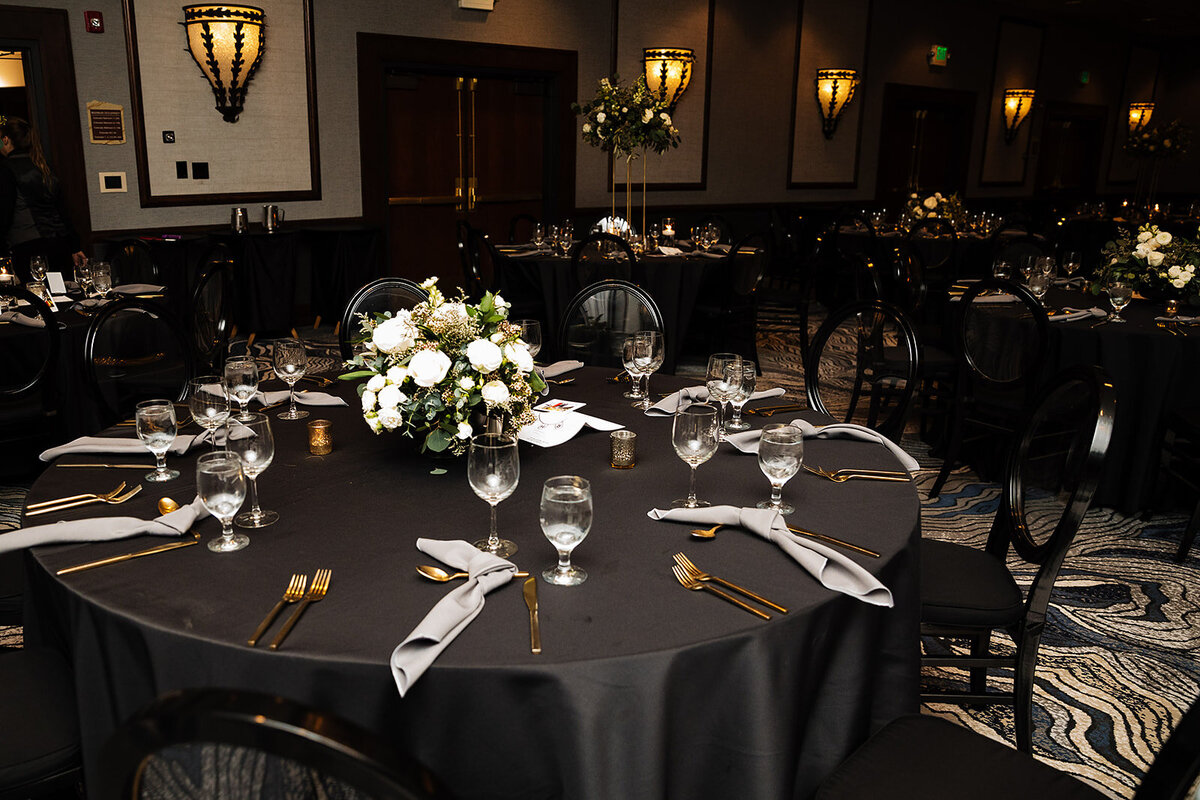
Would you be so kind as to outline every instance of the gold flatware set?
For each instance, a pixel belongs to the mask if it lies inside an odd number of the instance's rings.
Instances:
[[[294,574],[281,600],[263,622],[252,638],[251,644],[255,643],[267,629],[283,606],[296,601],[298,605],[269,646],[273,650],[277,650],[296,624],[308,606],[323,599],[327,594],[331,579],[331,569],[319,569],[315,573],[311,584],[306,592],[301,588],[298,593],[292,589],[297,578]]]
[[[755,408],[745,408],[742,413],[759,416],[768,417],[780,412],[787,411],[796,411],[807,410],[808,406],[797,404],[784,404],[786,405],[767,406]]]
[[[833,471],[804,464],[802,468],[811,473],[835,482],[841,483],[853,479],[901,482],[907,482],[911,479],[908,473],[884,470],[860,469],[841,469]]]
[[[825,543],[854,551],[875,558],[880,557],[879,553],[830,536],[788,526],[788,530],[794,533],[816,539]],[[717,530],[726,526],[721,523],[707,529],[692,529],[689,534],[696,539],[710,540],[715,538]]]
[[[68,509],[88,504],[99,503],[114,505],[123,503],[135,496],[143,489],[140,485],[121,495],[127,484],[123,482],[113,490],[104,494],[86,493],[28,505],[26,512],[26,516],[34,516]]]
[[[439,567],[428,565],[419,565],[415,568],[418,574],[427,579],[436,582],[446,582],[457,579],[467,578],[470,574],[462,571],[451,573]],[[514,573],[514,577],[528,577],[529,573],[521,571]]]
[[[766,620],[770,620],[770,615],[745,603],[727,592],[710,585],[695,578],[676,563],[672,568],[672,572],[677,580],[684,588],[695,591],[708,591],[754,615]]]
[[[680,552],[673,555],[674,564],[682,569],[688,577],[700,582],[713,582],[735,591],[749,598],[762,605],[784,614],[788,612],[787,608],[777,604],[751,591],[729,581],[700,570],[684,553]]]
[[[62,468],[94,468],[117,469],[137,469],[147,471],[151,471],[155,469],[154,465],[134,464],[83,463],[56,463],[55,466]]]

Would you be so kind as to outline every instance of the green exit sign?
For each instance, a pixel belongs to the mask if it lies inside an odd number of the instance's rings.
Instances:
[[[935,66],[942,67],[946,66],[950,54],[947,46],[934,44],[930,48],[927,55],[928,62],[930,66]]]
[[[1079,81],[1081,85],[1087,85],[1090,81],[1090,71],[1084,70],[1079,73]]]

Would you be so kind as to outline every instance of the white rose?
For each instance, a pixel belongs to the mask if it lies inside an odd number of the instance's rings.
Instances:
[[[459,384],[460,388],[466,391],[470,391],[474,386],[474,382],[472,378],[468,376],[463,376],[465,377],[460,378]]]
[[[911,193],[910,195],[910,199],[918,199],[918,194],[916,193]]]
[[[504,357],[517,366],[518,369],[524,372],[529,372],[533,370],[534,364],[533,359],[529,352],[528,347],[524,344],[509,344],[504,347]]]
[[[376,417],[371,417],[373,418],[367,419],[367,423],[374,432],[378,434],[383,430],[383,425],[381,421]]]
[[[932,210],[936,208],[938,204],[938,202],[936,198],[932,196],[926,198],[923,202],[923,206],[927,209]]]
[[[393,366],[387,370],[385,376],[388,383],[399,385],[404,381],[408,374],[407,368],[402,366]]]
[[[1183,288],[1188,282],[1188,278],[1178,278],[1170,282],[1176,288]]]
[[[369,379],[366,387],[368,391],[378,393],[387,383],[386,378],[382,375],[376,374]]]
[[[1190,274],[1194,274],[1196,270],[1196,266],[1190,264],[1183,267],[1183,271]]]
[[[506,385],[502,382],[498,380],[492,380],[483,385],[481,392],[483,399],[489,404],[499,404],[507,401],[510,397],[510,393]]]
[[[642,120],[642,124],[647,124],[653,119],[654,115],[653,111],[650,109],[645,109],[643,113]]]
[[[399,354],[413,346],[415,339],[415,329],[406,319],[392,318],[380,323],[373,332],[372,340],[377,349],[387,354]]]
[[[1174,279],[1180,277],[1182,270],[1179,266],[1172,266],[1167,270],[1167,274],[1169,278]]]
[[[423,281],[420,285],[421,288],[428,291],[434,287],[438,281],[438,277],[430,277]]]
[[[934,197],[939,201],[943,199],[943,195],[939,192],[935,192]]]
[[[364,392],[361,398],[363,412],[367,413],[375,410],[376,396],[374,392],[368,390]]]
[[[932,211],[927,214],[928,219],[929,218],[934,218],[938,216],[936,211]]]
[[[481,373],[489,373],[499,368],[502,362],[502,351],[496,344],[487,340],[479,339],[470,343],[467,348],[466,354],[472,366]]]
[[[403,424],[403,419],[400,412],[395,409],[381,409],[378,415],[378,420],[383,427],[390,431]]]
[[[597,123],[603,123],[606,118],[605,112],[599,112],[596,116]]]
[[[508,301],[504,300],[500,294],[496,293],[493,297],[493,301],[494,307],[498,310],[509,308],[511,305]]]
[[[504,334],[498,331],[489,337],[489,341],[498,344],[505,338]]]
[[[1147,255],[1147,262],[1150,266],[1155,267],[1160,266],[1163,262],[1165,257],[1161,252],[1153,251]]]
[[[423,350],[415,354],[409,362],[409,372],[416,384],[426,388],[434,386],[444,379],[452,364],[451,360],[441,351]]]
[[[1135,247],[1133,254],[1137,257],[1142,258],[1146,258],[1154,249],[1146,243],[1144,242]]]
[[[468,317],[465,306],[461,303],[445,303],[433,311],[432,320],[447,326],[458,323],[465,322]]]
[[[672,121],[670,116],[667,112],[663,112],[659,115],[663,122],[667,126],[672,126]]]
[[[472,436],[473,432],[471,425],[466,422],[459,422],[458,427],[457,438],[465,440],[470,438]]]
[[[591,130],[591,126],[589,123],[585,123],[582,125],[582,129],[583,133],[589,133]]]
[[[1163,231],[1159,231],[1155,236],[1155,240],[1159,245],[1164,246],[1169,245],[1171,242],[1173,237],[1169,232]]]
[[[396,385],[388,385],[378,393],[378,401],[381,408],[386,409],[395,409],[408,398]]]
[[[1138,234],[1137,239],[1138,242],[1141,243],[1145,242],[1150,239],[1153,238],[1154,234],[1148,231],[1143,231]]]

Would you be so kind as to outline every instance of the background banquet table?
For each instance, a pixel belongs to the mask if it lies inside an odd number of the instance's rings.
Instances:
[[[199,546],[58,578],[58,568],[142,547],[145,541],[39,547],[29,561],[31,610],[26,637],[64,647],[74,661],[88,778],[98,769],[98,747],[119,721],[164,691],[193,686],[218,686],[275,692],[334,711],[384,734],[432,769],[462,797],[803,797],[876,727],[917,707],[917,548],[920,506],[913,484],[854,481],[839,485],[802,472],[784,491],[800,507],[791,522],[880,551],[880,560],[853,556],[891,588],[897,605],[883,609],[824,589],[773,545],[738,529],[725,529],[710,543],[690,539],[688,524],[650,521],[645,512],[686,493],[688,470],[670,448],[671,419],[646,417],[629,406],[604,370],[584,369],[554,396],[587,401],[586,412],[625,424],[638,433],[638,464],[633,470],[610,469],[608,435],[589,431],[557,449],[521,445],[521,485],[499,508],[500,532],[521,546],[513,560],[522,570],[539,571],[555,559],[536,522],[540,487],[546,477],[570,472],[590,479],[596,500],[595,524],[573,558],[591,574],[580,588],[540,585],[543,654],[530,655],[528,619],[517,580],[491,593],[481,614],[401,700],[388,667],[389,654],[448,589],[417,577],[414,565],[434,562],[413,546],[418,537],[474,539],[486,531],[487,506],[467,488],[464,460],[440,462],[415,455],[407,442],[393,435],[373,436],[352,407],[315,409],[333,421],[334,452],[325,458],[307,455],[304,422],[273,421],[279,454],[259,482],[264,506],[282,513],[276,526],[252,532],[248,549],[221,556]],[[246,647],[245,640],[294,573],[319,569],[333,569],[329,596],[311,607],[280,651]],[[757,590],[792,610],[765,623],[707,593],[686,592],[670,575],[671,553],[684,551],[701,567]],[[700,495],[717,502],[748,506],[768,494],[755,460],[727,446],[699,471]],[[806,460],[821,466],[896,467],[896,461],[879,445],[844,440],[811,441]],[[129,474],[49,468],[34,486],[29,503],[115,482]],[[160,492],[185,501],[193,496],[193,456],[170,459],[185,475],[161,489],[155,486],[113,512],[149,516]],[[209,518],[196,525],[206,540],[218,534],[218,523]],[[683,385],[678,379],[654,378],[654,391]],[[81,508],[60,516],[79,519],[98,512]]]

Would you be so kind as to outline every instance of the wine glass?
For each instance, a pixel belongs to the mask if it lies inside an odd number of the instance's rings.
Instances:
[[[1039,256],[1035,262],[1035,272],[1040,272],[1051,277],[1051,279],[1055,276],[1057,264],[1054,256]]]
[[[590,482],[578,476],[558,476],[546,480],[542,491],[539,515],[539,520],[543,533],[556,548],[558,555],[558,564],[542,571],[542,578],[550,584],[569,586],[581,584],[587,579],[587,571],[570,563],[571,552],[588,534],[593,520],[593,504]]]
[[[277,521],[280,515],[274,511],[261,509],[259,502],[256,484],[257,477],[271,465],[275,451],[272,431],[266,414],[255,412],[235,419],[231,425],[227,441],[227,450],[239,458],[243,473],[249,483],[248,494],[251,501],[251,510],[238,514],[234,520],[238,526],[248,528],[260,528],[268,526]]]
[[[1120,315],[1121,310],[1130,302],[1132,295],[1132,287],[1128,284],[1120,281],[1109,283],[1106,287],[1106,292],[1114,311],[1106,318],[1108,322],[1121,323],[1127,322]]]
[[[741,384],[742,360],[739,355],[730,353],[717,353],[709,357],[706,374],[706,384],[710,401],[716,401],[719,405],[720,412],[719,419],[719,440],[724,440],[725,431],[723,422],[725,402],[731,399],[734,392],[734,383]]]
[[[1067,275],[1069,281],[1077,270],[1081,268],[1081,258],[1079,253],[1074,251],[1069,251],[1063,254],[1062,266]]]
[[[31,257],[29,264],[30,273],[34,281],[40,283],[44,283],[48,266],[45,257],[40,255],[36,255]]]
[[[216,450],[216,433],[228,420],[230,413],[230,406],[222,376],[206,375],[191,379],[189,383],[189,407],[194,420],[207,431],[212,450]]]
[[[535,358],[540,351],[543,344],[541,324],[539,320],[533,319],[523,319],[514,322],[520,329],[520,338],[526,345],[531,357]]]
[[[639,331],[632,337],[634,341],[634,366],[643,379],[642,399],[630,405],[646,410],[650,409],[649,377],[662,366],[665,356],[664,342],[662,333],[658,331]]]
[[[622,364],[630,378],[630,389],[623,393],[624,397],[640,401],[644,399],[641,390],[641,374],[637,357],[637,336],[635,334],[624,338],[622,345]]]
[[[518,485],[520,470],[517,440],[514,436],[506,434],[487,433],[472,437],[468,453],[467,474],[472,490],[490,505],[490,531],[487,539],[476,541],[474,547],[501,557],[507,557],[517,552],[517,545],[511,541],[498,538],[496,522],[496,507],[498,503],[511,495]]]
[[[1025,280],[1026,285],[1035,268],[1036,257],[1033,255],[1026,255],[1021,257],[1020,262],[1020,271]]]
[[[295,399],[295,384],[305,374],[307,366],[307,355],[303,344],[299,339],[285,338],[275,342],[273,360],[275,374],[289,386],[289,409],[277,415],[279,419],[290,420],[304,419],[310,415],[307,411],[297,409]]]
[[[1030,277],[1028,287],[1040,304],[1044,306],[1044,297],[1049,287],[1050,281],[1050,275],[1036,271]]]
[[[531,241],[536,247],[540,248],[545,241],[545,231],[543,225],[540,223],[535,223],[532,230]]]
[[[91,266],[91,277],[92,285],[96,293],[102,298],[107,298],[112,288],[112,280],[111,265],[107,262],[94,262]]]
[[[709,460],[716,451],[719,443],[718,420],[718,411],[716,407],[708,404],[693,404],[677,411],[673,419],[672,434],[672,443],[678,456],[691,467],[688,497],[672,501],[672,506],[691,508],[707,507],[711,504],[696,498],[696,470],[699,465]]]
[[[233,530],[233,520],[245,499],[246,487],[240,459],[232,453],[224,450],[201,455],[197,463],[196,474],[197,492],[207,510],[222,523],[222,536],[208,542],[208,548],[215,552],[230,552],[242,549],[249,544],[249,537]]]
[[[645,252],[650,253],[655,251],[659,246],[661,238],[661,227],[659,223],[650,223],[648,226],[645,248]]]
[[[748,430],[751,426],[741,418],[742,408],[754,393],[756,386],[756,374],[757,370],[755,362],[742,359],[741,381],[734,381],[735,393],[731,399],[731,403],[733,410],[733,415],[730,421],[726,426],[726,430],[736,432]]]
[[[180,476],[179,471],[166,468],[165,455],[177,436],[177,425],[174,407],[170,400],[154,399],[138,402],[135,413],[136,430],[139,437],[156,459],[156,467],[154,471],[146,474],[143,479],[150,482],[160,482],[172,480]]]
[[[775,510],[784,515],[790,514],[795,510],[794,506],[783,501],[781,494],[783,485],[798,472],[802,464],[804,444],[802,431],[798,428],[787,424],[767,425],[762,432],[759,444],[758,459],[759,467],[771,483],[771,499],[757,503],[758,508]]]
[[[74,273],[75,279],[80,291],[86,299],[88,295],[91,282],[91,268],[89,263],[85,262],[84,263],[76,264],[74,268]]]
[[[992,269],[992,274],[996,279],[1005,280],[1011,279],[1012,275],[1012,265],[1005,259],[999,258],[994,261]]]
[[[245,357],[227,359],[224,368],[224,382],[228,394],[237,401],[241,408],[240,415],[236,418],[244,422],[249,420],[251,416],[247,406],[257,391],[257,385],[259,380],[257,363],[253,358]]]

